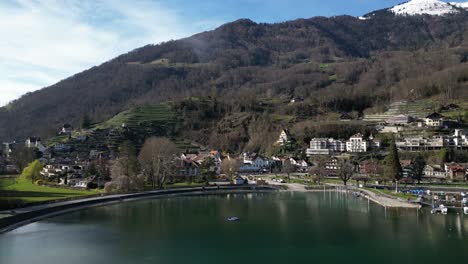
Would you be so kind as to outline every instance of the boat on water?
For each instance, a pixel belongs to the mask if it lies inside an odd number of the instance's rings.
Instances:
[[[441,214],[446,215],[448,212],[448,208],[441,204],[439,207],[436,207],[431,210],[431,214]]]
[[[467,215],[468,215],[468,207],[464,207],[463,210],[464,214]]]
[[[238,221],[241,219],[238,217],[229,217],[228,216],[227,221],[233,222]]]

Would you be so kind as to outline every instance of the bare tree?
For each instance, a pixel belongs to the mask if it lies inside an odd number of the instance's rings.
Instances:
[[[292,163],[290,159],[288,159],[284,161],[282,171],[287,174],[289,184],[291,182],[290,175],[292,173],[296,171],[296,168]]]
[[[310,169],[309,174],[309,176],[314,177],[317,184],[320,185],[322,178],[326,176],[326,172],[325,159],[323,158],[319,158],[316,162],[316,166]]]
[[[229,157],[228,158],[222,161],[221,170],[224,174],[228,175],[229,178],[231,182],[233,182],[233,178],[234,176],[238,171],[240,167],[240,161],[236,159],[233,159]]]
[[[143,189],[144,181],[139,174],[139,165],[136,156],[134,147],[131,142],[124,142],[119,149],[119,154],[118,159],[113,162],[111,169],[111,174],[112,182],[106,186],[106,190],[115,190],[128,192],[135,191]]]
[[[346,186],[348,181],[353,177],[355,170],[355,166],[349,161],[342,159],[344,160],[340,160],[339,165],[339,176],[345,186]]]
[[[157,187],[162,188],[166,181],[169,175],[174,172],[175,160],[178,150],[176,145],[168,139],[164,138],[153,137],[146,140],[139,154],[138,159],[142,169],[143,174],[145,175],[147,180],[151,183],[153,190]]]

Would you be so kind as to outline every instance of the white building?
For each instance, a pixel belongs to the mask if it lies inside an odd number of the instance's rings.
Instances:
[[[468,148],[468,134],[467,132],[461,129],[456,129],[453,136],[450,138],[449,139],[449,145],[456,148]]]
[[[29,137],[25,142],[25,146],[28,148],[37,148],[40,152],[44,152],[47,148],[43,145],[40,138],[38,137]]]
[[[254,157],[253,159],[248,157],[248,156],[245,152],[243,155],[243,163],[241,167],[239,168],[239,172],[258,172],[256,173],[265,172],[269,170],[271,166],[271,162],[268,160],[259,156]]]
[[[440,114],[436,113],[431,113],[433,114],[428,115],[424,120],[426,126],[431,127],[442,127],[444,122],[444,120],[442,116]]]
[[[338,140],[322,138],[315,138],[310,141],[310,146],[311,147],[306,150],[306,154],[309,156],[316,155],[328,155],[334,152],[345,152],[346,150],[346,143],[342,141]]]
[[[366,140],[365,140],[362,134],[359,133],[354,135],[346,142],[346,150],[347,152],[356,153],[362,153],[367,152],[370,147],[369,144],[370,143]]]
[[[444,148],[468,149],[468,136],[465,131],[460,129],[456,129],[453,135],[447,136],[434,136],[430,138],[426,138],[421,136],[413,137],[408,137],[400,139],[396,143],[397,147],[404,150],[414,151],[427,150],[436,150]]]
[[[64,124],[62,128],[61,129],[59,134],[62,135],[70,135],[73,131],[73,127],[69,124]]]
[[[44,167],[40,173],[43,176],[49,178],[49,177],[53,177],[61,175],[62,171],[63,170],[59,167],[61,166],[57,166],[49,164]]]
[[[447,174],[444,168],[443,168],[439,165],[426,165],[425,169],[424,170],[424,176],[428,178],[430,178],[445,179],[447,176]]]

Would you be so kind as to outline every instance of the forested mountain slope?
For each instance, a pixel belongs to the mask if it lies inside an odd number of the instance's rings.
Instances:
[[[226,115],[261,114],[257,106],[279,97],[286,102],[292,97],[304,99],[304,103],[293,106],[286,104],[268,110],[270,114],[308,117],[333,112],[360,112],[402,99],[414,100],[436,96],[445,100],[467,98],[468,64],[468,16],[466,11],[459,12],[442,16],[419,15],[413,16],[399,16],[387,11],[379,11],[360,19],[348,16],[330,17],[318,17],[275,24],[259,24],[245,19],[226,24],[212,31],[201,33],[188,38],[140,48],[64,80],[50,87],[28,94],[0,109],[0,141],[18,139],[32,135],[47,136],[55,133],[58,126],[64,123],[77,124],[86,112],[95,122],[105,121],[118,113],[135,106],[170,101],[178,107],[181,114],[189,110],[182,101],[190,97],[216,98],[219,114]],[[183,129],[198,129],[195,124]]]

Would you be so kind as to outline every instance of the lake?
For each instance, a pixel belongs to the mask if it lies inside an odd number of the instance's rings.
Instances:
[[[364,199],[333,192],[295,193],[278,193],[239,194],[179,197],[144,200],[88,209],[31,224],[0,236],[0,264],[47,264],[158,263],[355,263],[457,263],[468,260],[468,217],[454,212],[446,216],[431,215],[429,210],[387,210]],[[236,222],[227,222],[226,217],[237,216],[242,220]]]

